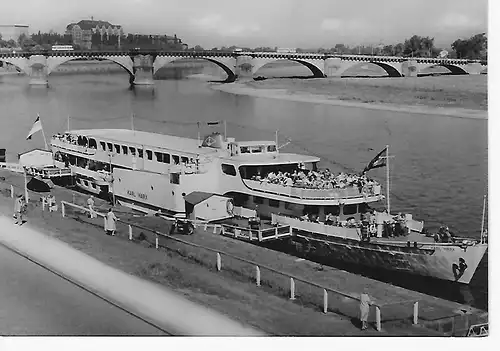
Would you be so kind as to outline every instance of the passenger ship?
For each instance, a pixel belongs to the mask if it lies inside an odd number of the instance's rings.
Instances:
[[[318,186],[301,184],[301,180],[307,183],[307,175],[318,174],[318,157],[280,152],[276,141],[238,141],[214,132],[201,140],[125,129],[89,129],[70,131],[52,136],[51,143],[55,166],[70,167],[77,178],[77,185],[86,190],[101,195],[111,194],[122,203],[172,214],[186,212],[184,196],[194,192],[205,192],[232,198],[236,206],[255,209],[261,217],[271,218],[274,223],[290,225],[296,237],[301,238],[310,243],[318,252],[349,262],[444,279],[468,284],[487,249],[487,244],[482,240],[462,238],[457,242],[440,243],[420,233],[424,224],[406,215],[405,220],[409,232],[398,238],[382,237],[383,222],[392,218],[390,214],[377,212],[377,234],[366,240],[359,225],[348,225],[347,220],[359,224],[363,214],[370,210],[370,205],[385,200],[380,184],[368,178],[344,174],[338,186]],[[326,215],[335,216],[335,225],[325,223]],[[274,181],[276,177],[283,177],[282,173],[295,180]],[[300,219],[305,215],[313,215],[314,222]]]

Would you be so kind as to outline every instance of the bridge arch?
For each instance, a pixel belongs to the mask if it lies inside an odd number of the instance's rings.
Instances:
[[[29,75],[29,72],[26,71],[22,64],[21,64],[14,59],[13,59],[6,57],[0,57],[0,62],[8,63],[12,65],[18,69],[21,72],[27,75]]]
[[[230,66],[234,66],[229,62],[225,62],[216,58],[201,56],[194,55],[192,56],[178,56],[166,57],[164,56],[156,58],[153,64],[154,69],[153,70],[153,74],[156,74],[161,68],[165,67],[170,63],[184,59],[195,59],[204,60],[213,63],[222,69],[227,75],[227,77],[223,82],[234,82],[237,78],[234,70]]]
[[[313,75],[314,78],[325,78],[324,67],[324,61],[321,61],[322,67],[318,64],[317,60],[311,60],[299,59],[291,58],[289,59],[285,57],[278,57],[274,59],[271,58],[263,59],[254,58],[253,61],[252,74],[255,75],[259,69],[270,63],[282,61],[286,61],[295,62],[300,64],[309,69]]]
[[[452,64],[448,64],[442,63],[444,64],[436,64],[430,67],[437,67],[435,66],[442,67],[443,67],[449,70],[452,75],[462,75],[469,74],[464,68]]]
[[[370,61],[371,64],[374,64],[383,69],[388,73],[389,77],[403,77],[402,72],[395,67],[390,64],[384,62]]]
[[[97,57],[85,56],[56,56],[48,59],[48,64],[47,75],[50,75],[56,68],[65,63],[79,59],[84,58],[92,59],[102,61],[109,61],[113,62],[117,64],[124,69],[129,73],[130,77],[134,77],[133,64],[132,60],[128,56],[120,59],[120,57],[116,56],[107,56],[103,57],[95,56]]]

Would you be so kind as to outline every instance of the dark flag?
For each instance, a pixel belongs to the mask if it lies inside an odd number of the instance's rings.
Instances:
[[[387,161],[386,160],[387,147],[386,147],[373,158],[370,162],[365,168],[362,173],[364,173],[363,174],[372,169],[386,166]]]

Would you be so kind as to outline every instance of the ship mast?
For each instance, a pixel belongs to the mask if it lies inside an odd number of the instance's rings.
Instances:
[[[390,216],[390,172],[389,153],[389,145],[386,145],[386,178],[387,198],[387,211]]]
[[[486,199],[486,195],[484,195],[483,200],[483,208],[482,215],[481,232],[481,239],[483,238],[484,230],[485,215]]]

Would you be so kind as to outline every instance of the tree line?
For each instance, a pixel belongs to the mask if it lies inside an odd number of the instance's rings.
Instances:
[[[385,45],[367,46],[363,45],[353,46],[338,44],[330,48],[318,48],[314,49],[296,48],[296,52],[311,52],[329,54],[350,54],[373,55],[408,57],[438,57],[444,50],[435,46],[433,38],[414,35],[401,43]],[[92,34],[92,50],[128,50],[138,48],[145,50],[183,50],[183,43],[175,35],[173,40],[166,36],[158,37],[154,36],[129,34],[118,39],[118,36],[112,36]],[[72,45],[72,36],[67,34],[59,34],[52,31],[45,33],[37,32],[28,37],[22,33],[17,42],[12,39],[6,41],[0,36],[0,48],[19,48],[28,51],[50,50],[52,45]],[[451,58],[476,59],[487,60],[487,37],[485,33],[479,33],[467,39],[456,39],[447,51],[446,57]],[[250,52],[276,52],[278,47],[258,47],[254,48],[233,46],[217,48],[205,49],[198,44],[194,47],[186,50],[191,51],[219,51],[226,52],[238,49]],[[81,49],[74,45],[76,50]]]
[[[337,44],[331,48],[297,48],[295,52],[302,53],[341,54],[353,54],[408,57],[438,57],[441,53],[445,54],[449,58],[478,59],[483,60],[487,60],[487,38],[485,33],[480,33],[473,36],[468,39],[458,39],[451,44],[450,48],[444,50],[435,46],[434,42],[435,38],[414,35],[401,43],[385,45],[372,45],[368,46],[362,45],[354,46],[350,46],[343,44]],[[278,47],[259,47],[253,48],[232,46],[219,48],[205,49],[199,45],[196,46],[188,50],[193,51],[233,51],[236,49],[242,49],[242,51],[255,52],[276,52]]]

